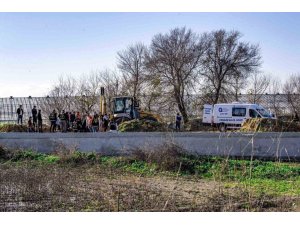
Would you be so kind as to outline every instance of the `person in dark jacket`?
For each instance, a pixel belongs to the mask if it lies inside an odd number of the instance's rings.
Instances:
[[[99,130],[99,116],[95,111],[92,121],[92,131],[94,132],[98,132]]]
[[[38,110],[37,119],[37,123],[38,121],[37,126],[38,132],[43,132],[42,123],[42,117],[41,110]]]
[[[27,127],[28,125],[28,132],[33,132],[34,131],[33,127],[32,118],[30,115],[28,122]]]
[[[75,121],[76,117],[75,111],[73,111],[70,116],[70,122],[73,123]]]
[[[50,132],[55,132],[56,130],[57,113],[56,112],[54,109],[53,112],[49,115],[49,119],[51,123],[50,130]]]
[[[32,110],[32,114],[33,122],[34,131],[38,130],[37,129],[37,110],[35,105]]]
[[[176,127],[175,128],[177,132],[177,130],[180,131],[180,127],[182,118],[181,117],[179,113],[177,113],[176,118]]]
[[[103,124],[104,132],[106,132],[108,128],[109,120],[109,118],[107,114],[106,113],[103,117]]]
[[[61,132],[66,132],[67,126],[67,120],[66,115],[64,110],[62,110],[62,112],[58,115],[60,116],[58,116],[61,122]]]
[[[22,106],[21,104],[17,110],[17,114],[18,116],[17,123],[19,124],[21,121],[21,126],[23,121],[23,116],[24,112],[22,108]]]

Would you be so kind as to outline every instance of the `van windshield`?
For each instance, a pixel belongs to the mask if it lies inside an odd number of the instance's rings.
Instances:
[[[256,110],[262,115],[260,116],[267,117],[271,117],[271,115],[263,108],[257,108]]]

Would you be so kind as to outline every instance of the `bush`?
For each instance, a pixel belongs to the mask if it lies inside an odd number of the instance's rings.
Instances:
[[[0,145],[0,160],[7,160],[11,159],[11,158],[13,154],[12,155],[12,151],[9,150],[3,146]]]
[[[136,149],[133,153],[133,158],[140,161],[144,161],[151,164],[156,164],[158,168],[158,169],[172,171],[177,171],[182,160],[182,157],[184,154],[183,148],[173,143],[168,142],[164,144],[155,148],[156,149]]]
[[[93,164],[99,161],[99,155],[98,155],[95,153],[86,153],[75,150],[68,150],[64,149],[60,151],[55,151],[55,153],[53,153],[59,157],[59,162],[62,163],[80,164],[91,163]]]

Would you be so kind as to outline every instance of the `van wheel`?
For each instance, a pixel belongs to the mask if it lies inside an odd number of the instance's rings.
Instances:
[[[222,132],[226,132],[227,129],[225,124],[220,124],[219,127],[219,131]]]

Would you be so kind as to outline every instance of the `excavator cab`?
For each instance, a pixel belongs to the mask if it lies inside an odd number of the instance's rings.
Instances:
[[[110,121],[114,123],[119,124],[125,121],[127,121],[135,119],[141,119],[155,121],[161,121],[159,115],[148,112],[143,111],[140,109],[140,105],[138,100],[131,96],[119,96],[117,97],[113,97],[110,102]],[[100,104],[100,114],[102,115],[106,114],[106,101],[104,93],[104,89],[105,88],[101,87]]]
[[[127,96],[123,96],[119,97],[114,97],[111,102],[111,110],[113,117],[113,118],[118,124],[124,121],[126,121],[139,118],[139,102],[134,99],[133,97]]]

